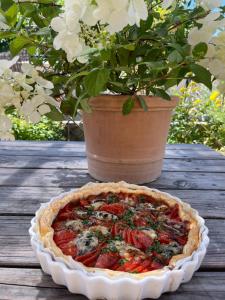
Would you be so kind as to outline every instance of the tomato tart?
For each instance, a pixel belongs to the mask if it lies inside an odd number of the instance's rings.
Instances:
[[[55,257],[66,263],[71,269],[75,268],[92,274],[100,271],[111,277],[128,274],[139,279],[152,274],[159,275],[169,270],[173,270],[179,262],[193,254],[201,243],[201,226],[197,212],[187,204],[178,199],[160,191],[120,182],[118,183],[103,183],[91,184],[52,201],[38,212],[36,218],[36,233],[41,244]]]

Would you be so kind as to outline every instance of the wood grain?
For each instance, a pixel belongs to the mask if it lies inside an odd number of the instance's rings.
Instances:
[[[64,169],[60,170],[48,169],[0,169],[0,186],[44,187],[79,187],[89,182],[95,182],[95,180],[88,174],[86,170],[70,170]],[[164,171],[159,179],[154,182],[146,185],[154,188],[165,189],[192,189],[211,190],[209,189],[218,190],[225,190],[225,173],[221,173],[185,172],[168,172]]]
[[[82,169],[87,170],[87,161],[85,157],[77,157],[76,159],[69,157],[45,156],[16,156],[0,155],[0,168],[22,168],[29,169],[33,168],[38,169]],[[187,159],[165,159],[163,166],[163,171],[202,172],[208,172],[212,173],[221,172],[225,172],[225,158],[216,160],[191,159],[185,158]]]
[[[30,245],[30,238],[28,234],[28,230],[30,226],[31,217],[13,216],[0,216],[0,225],[1,229],[0,236],[0,266],[14,265],[15,266],[28,266],[30,267],[39,265],[34,255]],[[206,220],[206,224],[208,227],[210,232],[209,235],[211,241],[208,250],[206,257],[202,265],[202,268],[207,269],[225,269],[225,241],[224,237],[225,227],[225,220]]]
[[[1,300],[7,300],[11,299],[20,300],[34,300],[38,299],[47,300],[53,299],[62,300],[86,300],[87,298],[81,295],[70,294],[67,289],[62,286],[54,284],[50,276],[44,274],[41,270],[33,269],[22,269],[14,268],[10,269],[0,268],[0,280]],[[189,300],[190,296],[194,300],[207,300],[211,299],[218,300],[224,300],[225,291],[225,287],[224,283],[225,279],[225,272],[210,272],[210,274],[202,272],[197,272],[189,283],[181,285],[177,291],[170,294],[168,293],[160,297],[159,300],[163,300],[167,299],[172,300]]]
[[[39,208],[41,203],[46,203],[53,197],[57,196],[62,193],[70,190],[70,188],[63,188],[41,187],[0,187],[0,214],[34,215],[35,211]],[[202,216],[206,218],[225,218],[225,191],[219,191],[213,190],[209,191],[195,190],[166,190],[162,189],[162,191],[169,192],[170,194],[178,197],[192,205],[193,208],[197,209]]]
[[[25,147],[29,146],[36,147],[52,147],[57,148],[61,146],[62,147],[67,147],[71,148],[81,146],[85,147],[85,142],[69,141],[28,141],[18,140],[16,141],[0,141],[0,147],[2,146],[17,147]],[[208,146],[201,144],[167,144],[166,146],[167,148],[176,150],[177,149],[195,149],[208,150],[212,151]]]
[[[0,155],[15,156],[46,156],[69,157],[86,157],[85,151],[83,146],[71,147],[47,147],[38,146],[34,147],[30,146],[24,147],[18,147],[2,146],[0,143]],[[171,158],[169,159],[178,158],[182,158],[203,159],[222,159],[225,157],[219,153],[215,151],[202,149],[171,149],[167,148],[165,154],[165,158]]]

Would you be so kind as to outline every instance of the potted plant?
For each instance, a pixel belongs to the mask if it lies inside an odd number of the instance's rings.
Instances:
[[[160,176],[172,109],[176,106],[178,99],[170,95],[170,88],[186,82],[194,81],[205,84],[210,90],[215,79],[221,80],[220,89],[224,89],[225,74],[223,65],[225,61],[224,50],[224,10],[223,1],[213,1],[203,0],[196,3],[192,1],[156,0],[107,0],[71,0],[60,1],[42,0],[34,2],[24,1],[15,3],[10,1],[1,1],[1,38],[10,39],[10,49],[13,56],[17,55],[22,49],[26,48],[32,64],[38,66],[44,78],[41,82],[34,81],[38,72],[30,67],[23,67],[25,83],[32,79],[29,86],[39,85],[39,92],[33,88],[32,92],[43,96],[40,111],[39,104],[31,96],[24,99],[21,95],[27,88],[17,81],[16,91],[20,96],[16,108],[24,115],[24,103],[28,98],[30,111],[46,114],[50,117],[59,119],[63,116],[74,119],[79,110],[83,111],[84,127],[90,175],[99,180],[110,181],[124,179],[130,182],[142,183],[151,181]],[[53,98],[61,105],[54,105]],[[10,107],[8,102],[3,109]],[[25,114],[29,115],[25,107]]]

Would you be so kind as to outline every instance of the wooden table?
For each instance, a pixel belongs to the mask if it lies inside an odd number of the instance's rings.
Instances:
[[[42,299],[58,299],[62,300],[73,299],[79,300],[87,298],[83,296],[70,294],[65,287],[55,285],[50,277],[42,272],[30,246],[30,239],[28,233],[31,218],[42,202],[46,202],[52,197],[93,180],[88,174],[84,142],[0,142],[0,149],[0,291],[0,299],[19,299],[23,300]],[[179,197],[188,202],[206,219],[206,223],[210,231],[210,243],[206,257],[200,269],[189,283],[183,284],[176,293],[165,294],[159,299],[187,300],[192,296],[192,300],[225,299],[225,157],[218,153],[202,145],[179,145],[167,145],[162,177],[148,186],[155,187]]]

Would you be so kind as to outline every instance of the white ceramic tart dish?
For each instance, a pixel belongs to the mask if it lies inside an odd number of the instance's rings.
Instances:
[[[44,272],[50,274],[56,283],[67,286],[70,292],[84,295],[91,299],[131,299],[158,298],[162,293],[175,291],[181,283],[189,281],[202,262],[209,242],[208,230],[198,212],[179,199],[166,193],[157,190],[122,182],[117,183],[90,183],[79,189],[58,196],[52,199],[38,210],[30,228],[31,244]],[[103,218],[107,218],[106,224],[119,224],[126,221],[131,228],[124,229],[115,238],[120,237],[119,241],[112,240],[105,242],[109,233],[105,233],[106,227],[90,223],[90,219],[101,223]],[[63,247],[59,246],[54,222],[57,222],[57,226],[64,224],[69,224],[69,233],[73,233],[72,229],[78,230],[74,239],[69,242],[69,253],[67,244],[66,253]],[[87,234],[96,227],[101,234],[96,237],[96,231],[88,241],[88,247],[96,247],[98,242],[100,243],[97,262],[89,259],[81,260],[86,254],[83,247],[83,242],[87,243]],[[69,221],[62,220],[57,218],[65,217],[64,208],[70,205],[79,205],[75,209],[76,213],[86,227],[77,229],[78,222],[71,219],[71,213]],[[138,219],[136,215],[143,214],[147,221],[146,215],[150,214],[153,219],[155,215],[159,216],[156,222],[147,225]],[[111,194],[120,197],[119,203],[104,203],[103,196]],[[166,241],[167,237],[162,230],[166,225],[174,234],[176,240]],[[115,261],[113,267],[105,268],[110,257]],[[163,265],[160,259],[165,257],[170,253],[169,257]],[[182,227],[182,234],[186,234],[186,241],[177,230]],[[110,232],[118,230],[118,226],[114,225],[110,228]],[[128,217],[127,211],[131,212],[133,224]],[[145,201],[140,202],[144,195],[147,202],[154,200],[150,204]],[[175,206],[179,214],[178,218],[174,214]],[[133,204],[131,199],[138,199],[138,203]],[[122,203],[124,210],[117,212]],[[90,211],[89,205],[92,200],[91,204],[95,208]],[[123,254],[123,259],[118,260],[117,256],[121,257],[121,250]],[[131,264],[131,254],[136,263]],[[76,244],[76,257],[73,253]],[[159,248],[162,255],[156,254]],[[162,227],[153,227],[157,223]],[[172,219],[168,219],[168,207],[169,214]],[[83,217],[87,210],[86,219]],[[83,206],[80,210],[80,202]],[[103,235],[103,243],[100,242]],[[114,210],[110,213],[112,206]],[[143,240],[143,233],[146,234]],[[116,216],[112,216],[114,211]],[[174,228],[170,228],[172,223]],[[60,233],[64,230],[60,229]]]

